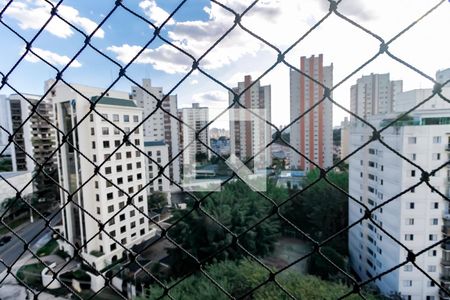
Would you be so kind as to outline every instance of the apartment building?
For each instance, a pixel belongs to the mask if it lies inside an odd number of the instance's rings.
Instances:
[[[182,146],[183,152],[183,161],[184,173],[188,172],[185,167],[190,166],[195,167],[195,161],[202,159],[208,159],[210,156],[210,150],[204,145],[209,145],[209,137],[208,128],[206,128],[200,132],[209,122],[209,109],[206,107],[201,107],[199,103],[192,103],[192,108],[183,108],[179,110],[179,114],[184,124],[181,124],[180,134],[182,135],[181,139],[183,142]],[[193,169],[189,171],[189,173],[193,171]]]
[[[351,91],[350,108],[352,112],[365,119],[366,118],[373,115],[391,113],[394,111],[394,105],[396,96],[403,91],[403,80],[390,81],[390,73],[382,74],[372,74],[363,76],[357,80],[356,84],[351,86]],[[351,115],[351,121],[354,121],[355,117]]]
[[[143,116],[146,120],[143,125],[144,140],[150,142],[158,142],[163,141],[168,147],[169,161],[174,157],[176,157],[180,151],[180,143],[178,131],[178,121],[167,113],[168,112],[176,117],[177,115],[177,95],[164,95],[162,87],[153,87],[150,79],[143,79],[142,84],[143,89],[137,86],[132,86],[132,99],[136,101],[137,106],[143,108]],[[170,164],[169,169],[170,178],[176,182],[180,182],[180,160],[178,158]],[[157,109],[158,101],[162,100],[161,109]]]
[[[316,83],[312,80],[291,68],[290,73],[290,119],[293,123],[291,127],[290,136],[290,143],[294,148],[316,164],[321,167],[328,167],[332,165],[333,161],[332,115],[332,104],[329,100],[316,104],[323,99],[324,93],[324,88]],[[312,78],[326,86],[331,88],[333,84],[333,65],[324,66],[323,55],[318,56],[304,57],[300,57],[300,70]],[[294,151],[291,151],[291,167],[296,169],[307,170],[314,168],[314,165]],[[296,119],[303,114],[299,120]]]
[[[450,218],[448,202],[424,184],[411,188],[421,180],[422,171],[378,142],[374,141],[353,155],[349,160],[349,194],[364,204],[370,209],[381,204],[404,191],[408,191],[394,200],[374,211],[372,218],[378,225],[388,232],[407,248],[416,253],[431,246],[450,234]],[[450,105],[436,96],[426,104],[383,132],[383,141],[427,172],[431,173],[429,183],[444,195],[449,196],[450,170],[448,166],[441,168],[450,158]],[[407,251],[368,220],[363,220],[349,230],[349,252],[351,268],[364,280],[375,276],[407,260]],[[384,294],[400,293],[404,299],[417,300],[422,299],[433,300],[450,298],[439,292],[439,288],[412,265],[409,263],[388,273],[374,282]],[[450,288],[450,243],[432,247],[416,258],[416,263],[435,280]],[[368,117],[370,123],[380,128],[392,121],[406,108],[410,108],[432,94],[432,89],[424,89],[405,92],[398,95],[395,107],[400,110],[393,113]],[[372,129],[356,121],[351,127],[350,135],[351,151],[369,140],[372,134]],[[349,225],[357,222],[365,213],[363,207],[353,200],[349,198]],[[450,87],[442,91],[450,97]],[[440,169],[434,173],[430,172]]]
[[[0,111],[0,156],[11,156],[13,146],[11,145],[8,146],[8,142],[9,134],[12,133],[11,114],[10,106],[8,98],[4,95],[0,95],[0,107],[3,107]]]
[[[8,97],[12,127],[12,131],[16,133],[14,137],[15,145],[12,149],[11,154],[13,165],[13,170],[22,171],[34,171],[36,164],[43,165],[46,170],[51,172],[55,167],[55,156],[51,156],[55,149],[55,130],[49,123],[53,124],[54,120],[52,102],[48,99],[40,100],[42,96],[22,93],[23,97],[17,94],[13,94]],[[35,114],[32,110],[34,105],[37,105]]]
[[[65,84],[59,83],[51,90],[48,96],[54,105],[57,126],[65,134],[72,132],[68,136],[58,134],[58,144],[64,143],[58,152],[58,169],[60,183],[69,194],[61,190],[61,205],[69,204],[63,209],[63,221],[62,232],[69,243],[62,243],[63,249],[70,254],[75,253],[72,245],[81,246],[81,256],[96,268],[100,269],[127,254],[127,249],[153,236],[156,232],[150,228],[151,224],[144,215],[148,213],[147,192],[143,186],[147,183],[146,160],[144,154],[143,130],[137,126],[142,120],[142,108],[137,107],[126,92],[111,91],[98,101],[98,96],[103,93],[103,89],[74,84],[73,87],[86,97],[81,96]],[[96,112],[91,112],[91,105],[95,102]],[[54,82],[46,81],[46,90]],[[105,228],[99,234],[99,223]],[[131,201],[138,209],[126,204]],[[128,134],[128,141],[123,140]]]
[[[272,140],[271,135],[271,127],[265,121],[271,122],[271,85],[261,86],[259,81],[254,82],[250,76],[246,75],[243,82],[238,82],[238,86],[233,88],[234,93],[241,95],[240,102],[246,109],[242,108],[236,104],[230,111],[230,153],[236,155],[241,161],[245,161],[253,156],[254,167],[260,169],[264,169],[272,164],[270,149],[267,145]],[[230,91],[229,96],[229,103],[231,106],[234,102],[234,95]],[[245,110],[249,109],[262,118],[260,119]]]
[[[167,165],[169,161],[169,146],[162,141],[144,141],[144,150],[147,155],[152,159],[146,159],[146,170],[148,170],[148,178],[149,184],[147,188],[150,195],[155,192],[165,192],[167,196],[168,203],[167,204],[170,208],[171,204],[171,197],[170,188],[170,184],[169,180],[165,177],[159,174],[159,166],[163,167]],[[163,174],[168,177],[170,176],[168,168],[164,170]]]

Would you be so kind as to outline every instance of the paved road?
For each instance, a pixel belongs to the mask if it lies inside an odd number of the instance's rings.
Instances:
[[[12,238],[8,243],[0,247],[0,259],[9,266],[28,252],[24,252],[24,242],[17,237],[11,233],[9,234]],[[52,231],[48,228],[45,228],[45,220],[39,219],[34,222],[27,225],[16,232],[21,238],[27,242],[31,242],[31,246],[35,243],[41,238],[45,235],[50,233]],[[57,224],[61,219],[61,214],[57,214],[53,219],[51,223],[53,225]],[[3,264],[0,263],[0,274],[7,268]]]

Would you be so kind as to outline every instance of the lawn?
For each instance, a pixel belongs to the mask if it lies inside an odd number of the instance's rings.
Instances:
[[[28,215],[23,215],[18,217],[11,221],[5,221],[6,224],[13,229],[14,229],[21,225],[25,223],[29,220],[29,215],[27,214]],[[2,224],[0,224],[0,235],[11,234],[12,234],[11,231]]]
[[[58,247],[58,244],[56,240],[52,239],[51,240],[44,245],[44,246],[37,250],[36,254],[40,257],[49,255],[53,253]]]
[[[45,267],[45,265],[41,263],[35,263],[37,264],[32,264],[23,266],[19,269],[17,273],[17,277],[23,281],[30,287],[39,290],[43,289],[41,277],[41,273],[42,271]]]

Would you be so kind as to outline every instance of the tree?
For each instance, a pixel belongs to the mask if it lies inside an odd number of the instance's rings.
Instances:
[[[225,261],[207,266],[206,271],[218,284],[234,297],[239,298],[247,292],[267,280],[270,274],[268,271],[256,262],[248,259],[244,259],[239,261]],[[352,288],[343,284],[327,282],[313,276],[303,276],[297,273],[286,271],[276,276],[277,282],[298,299],[318,300],[329,299],[336,299],[352,290]],[[205,276],[197,273],[185,279],[169,291],[173,299],[183,299],[187,300],[200,299],[214,299],[218,300],[230,299]],[[243,299],[292,299],[274,283],[267,282],[253,292],[251,296]],[[152,284],[146,294],[149,296],[145,299],[159,299],[163,294],[163,290],[158,284]],[[382,299],[374,295],[363,292],[364,296],[369,300]],[[357,295],[352,295],[345,299],[362,299]],[[167,286],[172,286],[175,281],[167,283]]]
[[[199,259],[204,259],[232,243],[233,236],[208,216],[210,215],[229,230],[238,235],[272,212],[272,204],[252,190],[244,183],[240,181],[227,183],[222,191],[213,194],[203,201],[201,207],[207,214],[198,209],[193,211],[168,232],[168,235],[194,256]],[[280,233],[280,222],[277,216],[272,216],[244,234],[239,240],[239,244],[255,255],[262,256],[271,252]],[[173,259],[174,273],[180,275],[191,269],[196,264],[188,255],[178,248],[168,249],[169,256]],[[215,260],[236,259],[243,257],[244,252],[237,247],[233,246],[215,255]],[[283,189],[277,187],[269,181],[267,194],[272,200],[280,202],[287,198],[287,192]],[[178,219],[186,213],[186,211],[176,211],[173,219]],[[204,196],[200,192],[199,197]],[[193,203],[187,204],[192,207]]]
[[[162,192],[157,191],[148,196],[148,205],[149,209],[160,209],[164,207],[167,203],[167,196],[166,194]]]
[[[327,260],[317,253],[314,253],[308,261],[308,273],[312,275],[316,275],[323,279],[327,280],[332,279],[336,277],[340,277],[338,276],[343,274],[331,264]],[[346,263],[343,257],[331,247],[323,247],[321,250],[322,255],[323,255],[330,260],[341,269],[346,271]]]
[[[346,195],[334,187],[323,179],[322,179],[293,199],[283,210],[286,217],[293,223],[308,234],[313,238],[320,241],[325,239],[348,225],[348,199]],[[333,171],[327,174],[328,180],[345,191],[348,192],[348,172],[337,172]],[[347,234],[343,233],[331,241],[326,245],[333,248],[342,255],[347,255]],[[315,169],[307,174],[302,187],[307,187],[319,178],[319,171]]]

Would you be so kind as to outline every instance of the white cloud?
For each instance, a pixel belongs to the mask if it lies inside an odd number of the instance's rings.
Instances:
[[[46,50],[34,47],[31,49],[39,56],[46,60],[51,64],[61,66],[65,66],[68,62],[69,64],[70,59],[68,56],[62,55]],[[25,60],[29,62],[34,63],[42,62],[42,60],[31,52],[27,52],[29,53],[25,56]],[[74,60],[70,65],[69,67],[77,68],[83,66],[76,60]],[[22,53],[24,52],[23,50]]]
[[[217,104],[222,104],[222,106],[227,106],[228,104],[228,94],[226,91],[222,90],[213,90],[209,91],[195,94],[192,97],[193,102],[197,102],[203,104],[208,104],[213,106],[217,106]]]
[[[192,80],[189,82],[193,85],[195,85],[199,83],[199,81],[195,79],[193,80]]]
[[[14,1],[6,10],[4,15],[16,20],[20,28],[24,30],[30,29],[39,30],[45,23],[50,18],[51,6],[43,0],[27,0],[25,1]],[[63,5],[58,6],[58,14],[72,24],[88,34],[92,33],[97,26],[95,22],[90,19],[80,16],[79,11],[71,6]],[[74,32],[70,26],[57,17],[55,15],[45,28],[45,30],[54,35],[61,38],[67,38],[73,35]],[[101,28],[95,33],[94,37],[100,38],[104,38],[104,32]]]
[[[170,14],[166,12],[166,11],[158,6],[155,0],[144,0],[139,3],[139,7],[143,10],[145,14],[152,22],[155,26],[160,26],[170,15]],[[171,17],[166,24],[167,25],[171,25],[175,24],[175,22]]]

